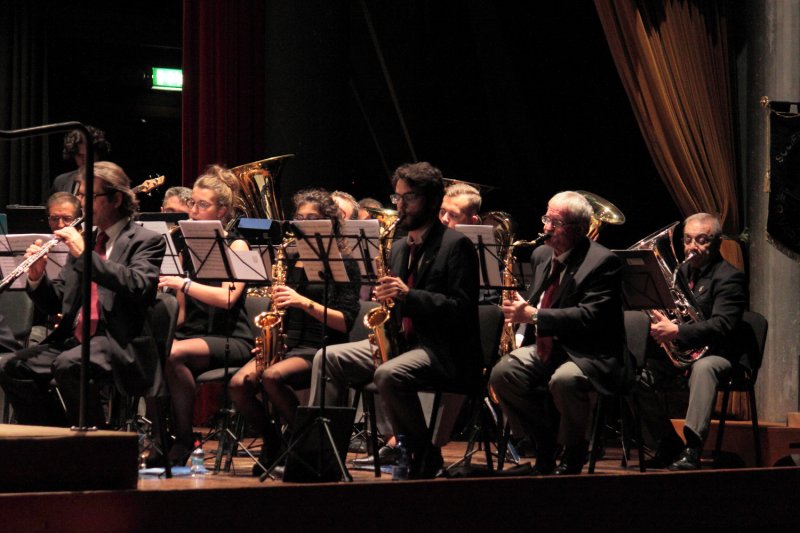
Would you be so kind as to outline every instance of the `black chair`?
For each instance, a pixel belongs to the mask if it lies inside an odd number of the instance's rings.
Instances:
[[[765,317],[757,312],[745,311],[739,327],[736,332],[736,345],[742,348],[740,363],[735,365],[727,379],[719,384],[718,389],[723,395],[715,446],[713,456],[715,461],[719,461],[727,415],[728,404],[731,391],[744,392],[748,395],[751,414],[755,458],[756,466],[762,466],[762,459],[757,409],[754,389],[758,371],[762,363],[768,327],[768,323]]]
[[[437,425],[439,421],[439,412],[444,394],[452,394],[482,398],[486,389],[486,375],[472,384],[464,385],[454,384],[436,388],[423,389],[419,392],[433,393],[433,401],[428,426],[427,443],[433,443]],[[368,413],[369,434],[370,442],[369,450],[374,458],[374,471],[375,477],[380,477],[381,473],[378,455],[377,422],[376,418],[374,397],[378,392],[373,382],[359,387],[353,387],[361,393],[364,400],[364,408]],[[487,347],[491,342],[492,333],[496,331],[496,341],[493,346],[496,352],[502,327],[502,312],[495,306],[480,306],[479,311],[481,327],[481,337],[484,359],[493,361],[493,355],[485,356],[492,351]],[[424,470],[429,459],[427,453],[430,448],[428,445],[425,450],[420,466]],[[484,340],[483,327],[485,319],[488,333]],[[489,443],[486,442],[487,455],[489,452]]]
[[[629,460],[629,431],[626,414],[630,413],[633,424],[634,438],[638,448],[639,468],[640,472],[646,472],[644,459],[640,417],[638,404],[636,378],[644,367],[650,326],[649,316],[640,311],[624,311],[624,323],[626,340],[624,354],[633,371],[629,373],[630,378],[615,395],[607,395],[598,393],[597,397],[589,446],[589,455],[588,474],[594,473],[599,450],[598,442],[604,426],[604,421],[609,401],[619,401],[620,439],[623,453],[622,460],[622,466],[627,467]]]
[[[27,340],[33,326],[34,314],[34,305],[27,293],[23,290],[6,290],[0,294],[0,314],[16,339],[21,344],[20,348],[27,346]]]
[[[228,382],[241,367],[235,366],[228,366],[209,370],[201,373],[195,379],[198,387],[213,383],[221,383],[224,391],[222,400],[223,404],[215,416],[217,420],[214,428],[203,440],[204,442],[214,438],[218,438],[218,446],[214,452],[215,456],[214,473],[219,472],[222,468],[222,457],[227,457],[224,470],[229,472],[237,445],[245,431],[245,423],[242,416],[233,411],[227,391]],[[249,323],[254,338],[260,336],[261,332],[254,322],[255,317],[261,313],[270,310],[270,298],[264,297],[249,296],[245,302],[245,307]],[[232,433],[234,437],[229,438]]]
[[[114,426],[118,429],[138,433],[142,440],[149,438],[148,433],[153,426],[147,418],[139,414],[139,405],[142,398],[146,400],[148,407],[153,409],[156,420],[155,428],[159,431],[157,441],[160,445],[157,453],[163,460],[166,476],[171,478],[171,466],[166,452],[168,447],[167,414],[169,410],[168,391],[163,375],[164,364],[170,353],[178,318],[179,306],[175,296],[165,293],[159,293],[156,300],[148,311],[148,321],[157,349],[158,367],[153,385],[145,395],[126,395],[114,386],[109,407],[110,417],[109,425]],[[152,439],[151,444],[157,442]]]

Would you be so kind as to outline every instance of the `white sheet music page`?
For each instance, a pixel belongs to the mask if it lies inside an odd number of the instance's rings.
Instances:
[[[333,281],[340,282],[348,282],[349,280],[336,239],[332,234],[332,224],[330,220],[296,220],[291,222],[300,232],[296,234],[297,249],[307,277],[311,281],[324,281],[321,275],[324,268],[323,262],[319,260],[320,254],[328,254],[328,261],[333,277]],[[320,249],[320,240],[322,244],[322,249]]]
[[[182,220],[179,224],[196,273],[196,279],[224,280],[229,279],[222,253],[217,243],[217,236],[225,235],[221,222],[217,220],[206,221]]]
[[[357,260],[361,276],[366,278],[367,274],[364,258],[369,257],[372,264],[372,271],[375,272],[375,266],[374,262],[379,253],[379,244],[380,224],[377,220],[372,219],[368,220],[345,220],[342,224],[342,233],[345,243],[345,249],[353,259]]]
[[[19,255],[15,256],[6,255],[4,256],[0,256],[0,272],[4,278],[13,272],[16,268],[23,260],[23,256]],[[8,290],[20,290],[25,289],[27,277],[26,275],[20,275],[8,288]]]
[[[0,237],[0,253],[6,252],[4,253],[24,254],[28,247],[33,244],[36,240],[41,240],[43,244],[55,238],[53,234],[7,234]]]
[[[234,279],[238,281],[266,282],[268,278],[267,272],[259,249],[252,249],[244,251],[237,251],[227,248],[227,252],[229,263],[231,267]]]
[[[181,259],[178,253],[168,224],[164,221],[136,221],[144,228],[155,232],[161,234],[165,241],[166,247],[160,271],[161,275],[183,275],[184,273]]]
[[[499,254],[499,247],[495,235],[494,227],[490,225],[478,225],[456,224],[455,229],[468,236],[473,243],[477,248],[481,240],[484,246],[483,250],[489,285],[495,287],[502,286],[501,266]],[[480,284],[484,287],[484,274],[481,272]]]

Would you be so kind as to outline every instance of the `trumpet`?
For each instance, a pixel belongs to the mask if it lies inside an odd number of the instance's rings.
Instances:
[[[62,240],[56,237],[42,244],[41,248],[22,262],[11,272],[0,281],[0,291],[3,290],[21,276],[27,273],[33,264],[43,257],[55,246]],[[83,217],[78,217],[67,227],[73,227],[79,224],[83,221]]]

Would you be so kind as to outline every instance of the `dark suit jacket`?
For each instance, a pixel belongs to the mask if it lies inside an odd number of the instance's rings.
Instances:
[[[420,345],[441,362],[448,374],[459,384],[472,384],[479,378],[481,362],[478,313],[478,292],[479,278],[476,252],[469,238],[459,232],[448,228],[437,221],[429,231],[420,250],[422,255],[415,278],[414,288],[409,291],[404,302],[398,302],[392,314],[394,320],[399,320],[403,316],[410,317]],[[402,279],[407,279],[409,247],[406,239],[401,239],[393,244],[390,258],[391,270]]]
[[[631,375],[626,359],[622,357],[624,342],[624,331],[621,298],[621,262],[617,256],[600,244],[583,237],[568,256],[565,270],[551,308],[538,310],[537,334],[554,337],[554,351],[562,351],[577,365],[600,392],[611,392]],[[549,246],[540,246],[533,252],[531,261],[534,275],[529,302],[536,307],[544,288],[549,273],[554,251]]]
[[[160,268],[165,249],[164,239],[158,234],[129,221],[118,235],[109,258],[105,260],[92,252],[92,280],[98,284],[99,318],[98,333],[107,335],[111,348],[111,364],[116,382],[122,391],[131,394],[147,394],[147,390],[160,376],[160,367],[157,350],[146,318],[148,309],[155,299]],[[61,324],[43,343],[57,344],[65,341],[74,335],[72,325],[81,309],[82,295],[83,258],[70,257],[57,278],[51,281],[46,275],[30,294],[35,303],[47,313],[63,313]]]
[[[697,273],[692,272],[692,267],[687,263],[680,268],[680,272],[688,281],[694,273],[695,281],[692,294],[705,320],[694,323],[679,324],[678,343],[683,346],[698,348],[704,346],[709,346],[709,354],[719,355],[736,362],[742,353],[735,333],[740,322],[747,303],[744,274],[717,254],[707,266]],[[748,368],[753,369],[746,358],[740,362]]]

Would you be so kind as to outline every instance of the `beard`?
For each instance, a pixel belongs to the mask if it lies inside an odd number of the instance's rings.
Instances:
[[[407,231],[413,231],[423,227],[431,221],[432,217],[430,213],[427,211],[421,211],[414,213],[405,213],[399,225],[403,229]]]

